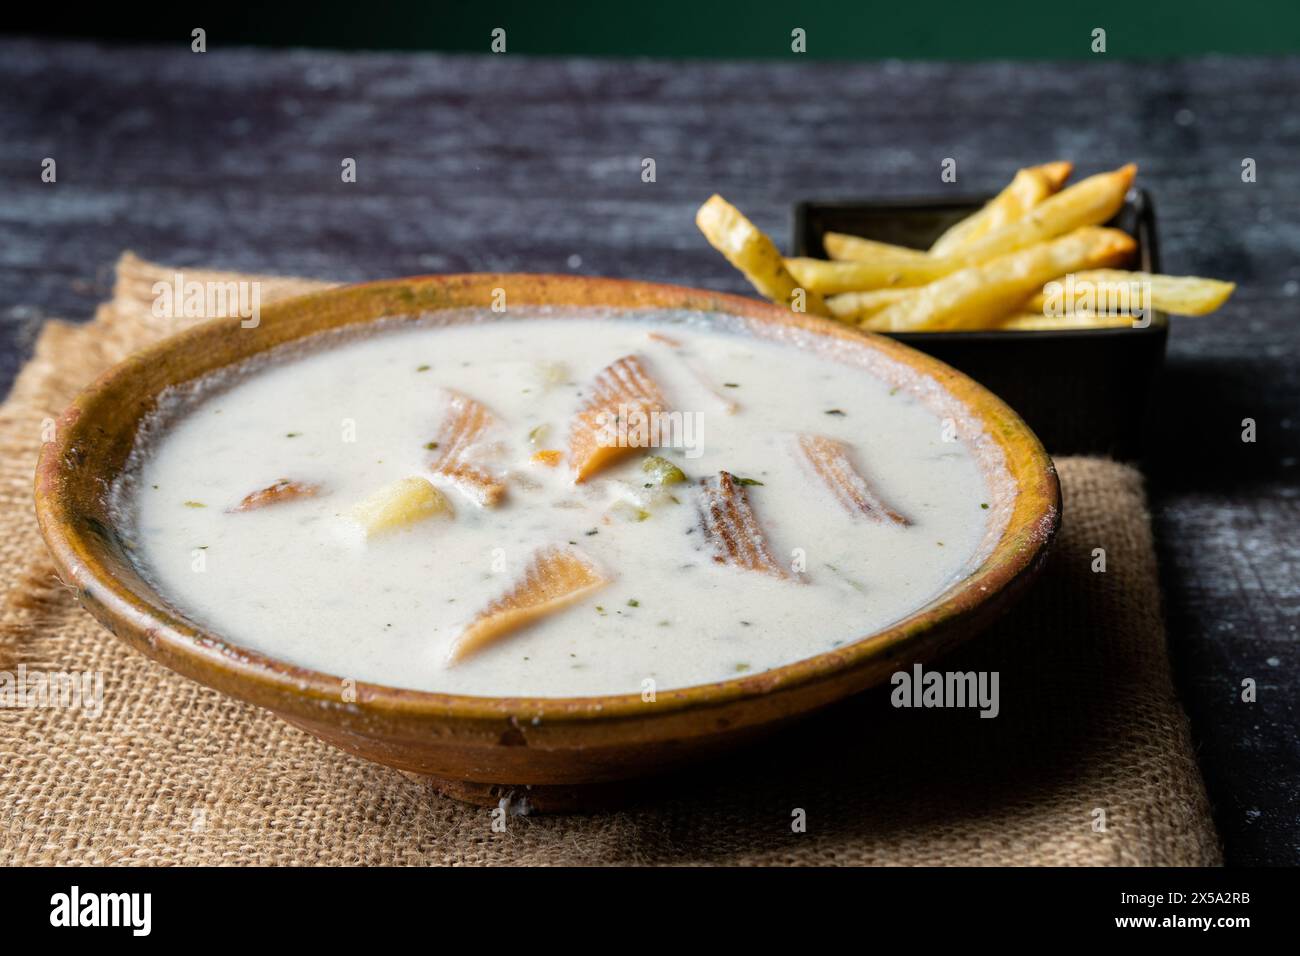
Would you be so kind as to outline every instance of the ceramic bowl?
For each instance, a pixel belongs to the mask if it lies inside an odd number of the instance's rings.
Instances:
[[[481,274],[413,278],[338,288],[264,306],[257,328],[242,328],[237,319],[209,321],[127,359],[82,393],[60,419],[56,439],[45,446],[36,475],[36,513],[59,572],[84,605],[108,630],[174,671],[263,708],[351,753],[433,779],[444,792],[485,804],[523,787],[531,806],[544,810],[588,805],[625,781],[723,751],[778,725],[884,681],[898,668],[931,660],[984,627],[1022,590],[1040,565],[1060,520],[1060,492],[1054,466],[1036,437],[1002,401],[961,373],[897,342],[746,298],[666,285],[581,277]],[[123,467],[141,425],[163,390],[316,334],[385,322],[455,320],[453,310],[489,307],[498,288],[511,306],[598,307],[608,309],[684,309],[719,313],[735,333],[777,339],[788,347],[820,350],[914,390],[972,446],[991,486],[992,510],[1005,526],[990,532],[986,558],[962,581],[904,620],[837,649],[769,671],[706,685],[659,692],[651,703],[636,695],[572,698],[470,697],[355,683],[253,652],[194,625],[140,577],[114,526],[105,492]]]

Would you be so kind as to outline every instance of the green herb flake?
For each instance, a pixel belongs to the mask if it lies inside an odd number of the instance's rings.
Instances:
[[[640,606],[639,600],[632,598],[627,601],[627,606],[635,608]]]
[[[593,528],[583,533],[587,536],[593,536],[599,534],[599,529]]]
[[[301,432],[288,432],[285,437],[290,438],[295,438],[301,436]]]
[[[422,364],[417,367],[416,370],[417,373],[421,373],[430,370],[431,366],[428,364]]]
[[[832,416],[844,417],[847,413],[842,410],[837,408],[833,409],[827,410],[824,414]]]
[[[855,590],[860,592],[865,593],[867,589],[861,582],[841,572],[839,568],[827,562],[824,566],[842,580],[846,584]]]
[[[423,446],[427,450],[436,450],[439,446],[439,442],[435,441],[429,441]]]
[[[207,504],[197,501],[191,500],[187,500],[183,503],[185,507],[194,508],[206,508]]]
[[[988,503],[985,502],[980,505],[981,509],[986,510],[990,507]]]
[[[744,486],[763,486],[764,482],[748,477],[737,477],[734,478],[735,483]]]

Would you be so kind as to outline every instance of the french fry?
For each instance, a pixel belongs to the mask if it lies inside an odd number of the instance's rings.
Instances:
[[[823,295],[925,285],[962,269],[1059,236],[1079,228],[1108,221],[1119,210],[1136,171],[1136,166],[1128,165],[1119,170],[1090,177],[1039,202],[1023,217],[992,230],[945,256],[929,256],[930,261],[896,258],[862,262],[831,262],[806,258],[786,259],[786,266],[797,281]]]
[[[1059,192],[1069,178],[1073,171],[1073,163],[1068,161],[1053,161],[1036,167],[1047,179],[1052,193]]]
[[[928,252],[836,232],[827,232],[823,237],[823,244],[830,259],[842,261],[871,261],[882,258],[898,258],[914,260],[923,260],[929,257]]]
[[[846,444],[824,436],[804,433],[796,436],[795,440],[800,459],[834,496],[837,501],[849,514],[864,516],[876,522],[887,522],[902,526],[910,525],[911,521],[886,504],[868,483],[863,475],[853,466]]]
[[[1023,302],[1051,279],[1073,271],[1118,265],[1130,258],[1136,246],[1132,238],[1119,230],[1092,226],[1078,229],[1069,234],[962,270],[936,281],[866,320],[866,327],[878,331],[909,331],[986,328],[1020,309]]]
[[[709,238],[761,290],[777,301],[787,301],[796,289],[806,290],[821,313],[875,332],[986,328],[1017,330],[1123,327],[1146,307],[1173,314],[1204,315],[1217,310],[1236,289],[1233,283],[1195,277],[1165,276],[1119,270],[1133,255],[1134,241],[1115,230],[1099,228],[1118,213],[1137,172],[1132,163],[1063,188],[1074,167],[1063,161],[1022,168],[1006,188],[976,213],[952,227],[926,251],[835,232],[826,233],[823,239],[830,261],[796,257],[773,264],[774,245],[717,195],[702,207],[696,219]],[[1063,304],[1048,300],[1060,290],[1041,284],[1060,277],[1086,290]]]
[[[1044,174],[1048,180],[1052,193],[1060,191],[1073,172],[1073,163],[1068,161],[1054,161],[1040,165],[1036,168]]]
[[[776,245],[737,209],[715,193],[696,213],[696,223],[710,243],[724,255],[732,265],[742,272],[759,293],[776,303],[795,310],[821,315],[828,315],[824,302],[817,292],[799,284],[783,264],[781,255]]]
[[[667,404],[659,384],[649,373],[641,359],[634,354],[616,360],[596,375],[591,393],[571,423],[569,442],[569,457],[576,483],[581,483],[596,472],[645,446],[632,443],[620,444],[618,435],[612,431],[621,416],[627,416],[629,430],[650,421],[651,415],[666,410]],[[634,416],[642,419],[641,423],[630,421]]]
[[[575,548],[550,547],[541,549],[533,555],[522,579],[505,594],[491,602],[453,642],[448,655],[448,664],[456,664],[510,633],[571,604],[608,583],[607,579],[587,556]]]
[[[917,289],[913,288],[903,289],[881,289],[863,292],[849,292],[831,296],[826,299],[827,305],[834,317],[843,321],[856,324],[870,318],[886,308],[916,293]]]
[[[1059,331],[1131,327],[1134,321],[1133,315],[1109,314],[1099,314],[1095,312],[1082,311],[1058,316],[1047,316],[1039,312],[1019,312],[999,321],[995,327],[999,330],[1010,331]]]
[[[436,454],[430,465],[431,470],[481,507],[498,505],[507,490],[504,481],[490,473],[482,460],[482,443],[485,433],[496,425],[496,419],[486,407],[477,401],[460,393],[447,390],[449,397],[448,409],[436,441],[429,443]]]
[[[701,479],[697,507],[701,529],[713,552],[713,559],[716,563],[733,566],[785,579],[791,576],[773,554],[750,503],[743,482],[723,470],[714,476]]]
[[[1026,215],[989,232],[957,250],[944,260],[961,269],[1068,233],[1085,226],[1099,225],[1108,221],[1119,211],[1136,174],[1136,165],[1129,164],[1115,171],[1094,175],[1042,200]]]
[[[385,486],[353,507],[349,515],[368,537],[399,529],[438,515],[451,515],[452,509],[446,498],[430,481],[422,477],[407,477]]]
[[[1009,185],[977,212],[952,226],[932,245],[929,254],[941,258],[954,254],[987,234],[1021,218],[1041,201],[1059,190],[1072,170],[1072,164],[1067,161],[1020,169]]]
[[[956,270],[957,265],[950,261],[931,257],[905,258],[878,258],[868,261],[829,261],[803,257],[785,259],[785,265],[795,280],[803,286],[824,296],[859,291],[922,286]]]
[[[274,504],[318,496],[322,490],[320,485],[282,478],[264,488],[253,492],[244,497],[238,504],[228,509],[228,513],[237,513],[255,510]]]
[[[830,231],[823,236],[823,243],[830,259],[841,261],[868,261],[893,258],[915,259],[929,257],[943,258],[980,237],[1022,216],[1039,201],[1060,190],[1072,170],[1070,162],[1054,162],[1020,170],[1012,183],[978,212],[954,225],[927,251]]]
[[[1201,316],[1217,310],[1235,290],[1235,283],[1192,276],[1181,277],[1117,270],[1093,270],[1074,273],[1072,281],[1076,302],[1081,295],[1093,302],[1093,309],[1103,312],[1118,311],[1108,306],[1119,303],[1129,312],[1143,306],[1178,315]],[[1049,305],[1048,296],[1041,292],[1026,303],[1025,311],[1043,313]],[[1127,308],[1135,292],[1142,300]]]

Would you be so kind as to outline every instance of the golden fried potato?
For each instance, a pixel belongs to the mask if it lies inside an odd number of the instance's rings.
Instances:
[[[1084,308],[1104,312],[1116,312],[1117,306],[1131,312],[1139,308],[1146,307],[1177,315],[1201,316],[1217,310],[1229,297],[1235,289],[1234,283],[1193,276],[1182,277],[1116,270],[1093,270],[1075,273],[1072,280],[1075,302],[1084,301]],[[1047,295],[1041,292],[1026,303],[1025,310],[1042,314],[1053,304]],[[1136,293],[1142,302],[1130,302]]]
[[[1132,327],[1135,316],[1124,314],[1101,314],[1094,312],[1082,311],[1058,316],[1048,316],[1038,312],[1019,312],[999,321],[995,327],[999,330],[1012,331],[1058,331],[1103,328]]]
[[[924,260],[929,258],[928,252],[836,232],[827,232],[823,237],[823,243],[830,259],[841,261],[870,261],[882,258],[899,258],[913,260]]]
[[[1090,177],[1039,202],[1025,215],[966,243],[949,255],[912,259],[903,257],[879,258],[869,261],[833,262],[804,258],[786,259],[785,266],[799,283],[824,295],[860,291],[921,286],[963,269],[1062,235],[1084,226],[1095,225],[1108,221],[1120,209],[1137,169],[1131,164],[1119,170]],[[1029,179],[1044,180],[1047,174],[1036,172]]]
[[[1136,165],[1129,164],[1115,171],[1095,175],[1042,200],[1027,215],[995,229],[963,246],[947,258],[961,269],[1065,234],[1085,226],[1099,225],[1108,221],[1119,211],[1136,174]]]
[[[938,257],[949,256],[968,246],[976,240],[1021,218],[1040,202],[1060,189],[1072,170],[1072,163],[1058,162],[1019,170],[1013,181],[979,211],[951,227],[931,246],[930,255]]]
[[[832,315],[842,321],[856,324],[870,318],[889,306],[894,304],[917,292],[917,288],[904,288],[902,289],[882,289],[863,292],[851,292],[834,295],[827,298],[826,303]]]
[[[798,283],[823,295],[890,288],[914,287],[924,285],[955,270],[956,266],[951,261],[924,257],[913,260],[901,258],[879,258],[868,261],[829,261],[800,257],[785,260],[786,267]]]
[[[908,331],[989,328],[1008,315],[1021,310],[1023,301],[1050,280],[1073,271],[1119,265],[1131,257],[1136,247],[1133,238],[1118,230],[1092,226],[1080,228],[1066,235],[964,269],[937,280],[866,320],[866,327],[877,331]]]
[[[781,254],[772,240],[722,197],[715,194],[701,206],[696,215],[696,223],[710,243],[724,255],[732,265],[741,271],[761,294],[774,302],[796,310],[821,315],[829,314],[824,302],[818,292],[796,281],[783,264]]]

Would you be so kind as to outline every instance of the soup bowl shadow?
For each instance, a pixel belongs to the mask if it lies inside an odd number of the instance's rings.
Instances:
[[[887,679],[893,671],[935,658],[974,635],[1008,607],[1040,568],[1060,521],[1060,492],[1054,466],[1035,436],[1001,400],[962,374],[897,342],[748,298],[667,285],[569,276],[474,274],[401,279],[337,288],[264,306],[256,328],[243,328],[238,319],[214,319],[131,357],[90,385],[66,410],[40,456],[35,483],[36,515],[61,577],[103,627],[142,653],[187,677],[260,707],[353,754],[430,779],[445,794],[484,805],[514,798],[541,812],[588,809],[620,800],[644,777],[708,758]],[[827,652],[770,670],[710,684],[654,692],[573,698],[475,697],[359,683],[254,652],[196,624],[148,583],[134,564],[126,535],[115,519],[109,490],[126,467],[140,430],[166,390],[329,333],[363,333],[378,325],[455,323],[501,303],[529,312],[583,308],[623,317],[654,309],[708,313],[726,330],[811,350],[881,376],[925,401],[969,445],[991,491],[986,547],[968,575],[906,618]]]

